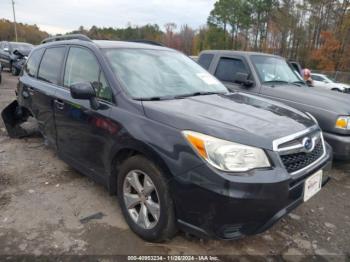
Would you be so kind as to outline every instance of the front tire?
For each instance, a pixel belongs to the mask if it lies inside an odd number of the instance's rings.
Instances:
[[[341,90],[337,88],[334,88],[330,90],[333,90],[331,91],[342,92]]]
[[[161,170],[149,160],[142,156],[136,155],[123,162],[118,173],[118,199],[124,216],[128,224],[133,231],[142,238],[147,241],[156,242],[161,242],[172,238],[176,233],[174,205],[170,195],[167,183]]]

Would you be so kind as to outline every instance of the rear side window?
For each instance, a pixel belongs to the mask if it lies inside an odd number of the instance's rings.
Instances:
[[[39,68],[38,79],[57,85],[59,83],[61,66],[64,58],[65,52],[66,47],[53,47],[55,48],[50,48],[46,49]]]
[[[44,49],[37,49],[39,50],[34,50],[31,54],[26,64],[25,69],[24,69],[27,74],[32,77],[36,77],[36,76],[41,58],[43,53]]]
[[[222,81],[231,82],[235,83],[237,73],[245,73],[249,74],[249,72],[246,67],[242,60],[238,59],[228,58],[221,58],[218,65],[215,75],[218,79]]]
[[[214,55],[212,54],[204,54],[200,56],[199,59],[198,63],[204,68],[207,70],[208,70],[213,59]]]
[[[69,87],[74,84],[79,83],[88,82],[92,84],[95,89],[97,97],[107,101],[112,102],[112,92],[101,70],[98,62],[93,54],[88,49],[75,47],[71,47],[68,56],[66,64],[64,79],[64,86]]]

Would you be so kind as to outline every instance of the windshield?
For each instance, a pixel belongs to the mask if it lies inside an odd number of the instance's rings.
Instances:
[[[260,80],[264,83],[282,82],[289,83],[296,83],[302,81],[301,77],[293,71],[283,58],[273,57],[258,55],[253,55],[251,59],[258,73]]]
[[[11,43],[12,48],[13,52],[14,50],[25,51],[31,51],[29,50],[33,49],[33,45],[25,43]]]
[[[145,99],[155,97],[171,97],[199,93],[224,93],[228,92],[225,86],[196,63],[189,58],[182,54],[174,51],[153,50],[141,49],[106,49],[105,53],[117,77],[122,83],[124,87],[131,96],[136,99]]]
[[[328,76],[323,75],[323,78],[329,82],[327,83],[336,83],[334,81],[327,77]]]

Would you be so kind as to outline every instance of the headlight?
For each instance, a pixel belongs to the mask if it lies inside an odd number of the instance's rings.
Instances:
[[[257,168],[265,168],[271,166],[269,161],[265,153],[262,149],[227,141],[192,131],[183,131],[184,136],[198,154],[214,167],[223,171],[242,172]]]
[[[346,130],[350,130],[350,116],[340,116],[342,117],[338,117],[338,118],[335,125],[336,128]]]

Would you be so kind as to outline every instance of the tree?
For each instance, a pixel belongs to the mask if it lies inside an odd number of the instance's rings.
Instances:
[[[175,42],[175,31],[177,27],[178,26],[174,23],[168,23],[164,25],[165,29],[165,33],[163,37],[163,42],[166,46],[170,47],[174,47],[174,49],[177,44]]]
[[[18,39],[18,41],[21,41],[30,43],[35,44],[39,44],[43,39],[48,37],[49,35],[48,33],[40,30],[37,26],[38,25],[30,25],[21,23],[17,23]],[[0,19],[0,41],[4,40],[9,41],[15,41],[15,37],[13,27],[14,26],[12,22],[8,20],[4,19]]]
[[[232,1],[230,0],[220,0],[214,4],[214,9],[211,11],[207,22],[209,26],[214,27],[222,27],[223,29],[222,34],[223,32],[223,39],[225,48],[227,46],[226,45],[227,26],[229,22],[230,17],[230,13],[232,6]]]
[[[194,39],[195,31],[186,24],[184,25],[182,25],[179,33],[181,44],[180,50],[184,52],[185,54],[190,55],[192,54],[193,50]]]
[[[321,47],[316,50],[314,50],[312,55],[312,59],[315,63],[316,68],[329,71],[334,71],[336,70],[337,60],[339,59],[337,50],[338,51],[341,46],[340,42],[336,39],[335,38],[333,33],[331,32],[321,32]]]

